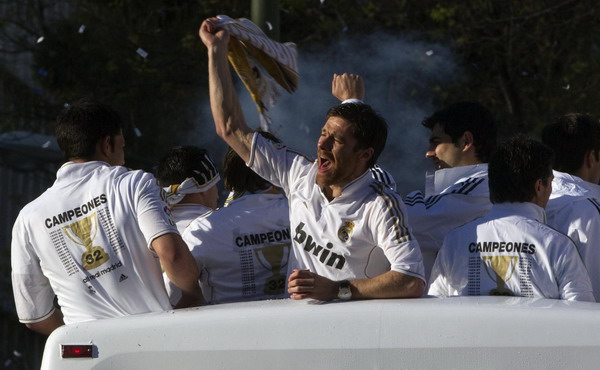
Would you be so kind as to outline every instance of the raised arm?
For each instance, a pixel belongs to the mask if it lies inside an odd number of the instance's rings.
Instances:
[[[365,91],[364,82],[360,75],[344,73],[340,75],[336,74],[333,75],[332,84],[332,95],[337,98],[342,102],[351,99],[364,100]]]
[[[152,241],[152,247],[159,257],[161,265],[165,271],[170,281],[182,291],[182,298],[176,306],[176,308],[181,308],[199,305],[204,303],[203,296],[198,282],[199,274],[197,265],[193,257],[186,244],[178,234],[172,233],[168,233],[160,236]]]
[[[352,294],[352,299],[372,299],[395,298],[418,298],[422,296],[424,291],[424,283],[421,279],[395,271],[389,271],[375,277],[368,279],[357,279],[349,281]],[[288,281],[288,291],[291,295],[291,299],[301,299],[310,298],[325,301],[337,299],[340,283],[339,281],[334,281],[307,270],[295,270],[290,275]]]
[[[208,49],[208,66],[210,101],[216,132],[245,162],[249,161],[253,133],[247,125],[233,84],[227,57],[228,51],[229,35],[227,31],[219,28],[214,25],[215,18],[211,18],[204,21],[200,27],[199,34],[201,39]]]

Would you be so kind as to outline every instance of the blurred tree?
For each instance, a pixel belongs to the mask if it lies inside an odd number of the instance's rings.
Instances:
[[[176,144],[181,136],[193,125],[198,113],[195,108],[206,98],[206,63],[197,34],[197,30],[201,20],[222,11],[237,11],[242,1],[230,2],[227,8],[217,1],[113,0],[81,0],[74,3],[71,15],[48,30],[43,43],[35,55],[35,68],[47,71],[47,75],[42,81],[45,91],[58,103],[68,103],[85,96],[91,96],[107,102],[117,108],[123,115],[126,122],[125,134],[127,139],[128,164],[149,168],[163,149]]]
[[[333,42],[344,37],[365,35],[372,32],[382,31],[399,36],[439,43],[452,48],[466,75],[450,87],[428,86],[440,107],[459,99],[479,100],[494,111],[502,123],[504,135],[513,132],[536,132],[543,125],[557,116],[570,111],[588,112],[596,116],[600,113],[596,103],[600,97],[600,21],[600,11],[595,0],[534,0],[525,2],[518,0],[482,0],[443,2],[438,0],[404,1],[383,1],[349,0],[310,2],[288,0],[282,2],[282,40],[295,40],[305,49]],[[348,53],[359,53],[358,49]]]
[[[206,99],[206,59],[196,31],[202,19],[218,14],[227,14],[234,17],[249,17],[251,3],[240,0],[221,1],[147,0],[84,0],[59,2],[47,0],[4,0],[5,8],[21,10],[3,13],[0,35],[3,53],[34,52],[34,85],[21,84],[8,70],[0,69],[5,89],[0,123],[5,127],[15,127],[15,116],[25,115],[28,122],[51,120],[64,104],[83,96],[94,96],[115,106],[125,115],[128,159],[143,158],[153,162],[159,149],[177,143],[198,116],[198,108]],[[445,2],[437,0],[406,1],[332,0],[280,0],[281,40],[296,42],[301,53],[318,51],[343,39],[381,31],[399,37],[438,43],[453,49],[465,74],[451,86],[438,86],[434,80],[417,86],[411,94],[418,96],[434,96],[436,105],[443,106],[457,99],[475,99],[490,107],[499,117],[506,132],[532,132],[557,115],[570,111],[582,111],[598,115],[595,102],[599,99],[599,10],[595,0],[559,0],[506,1],[483,0]],[[349,54],[359,54],[377,46],[368,44],[365,50],[348,50]],[[48,15],[61,12],[62,17]],[[44,42],[35,43],[41,35]]]

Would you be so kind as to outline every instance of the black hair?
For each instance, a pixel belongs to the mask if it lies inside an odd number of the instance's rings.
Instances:
[[[325,118],[334,117],[340,117],[352,124],[352,133],[359,143],[357,149],[364,149],[370,147],[374,149],[374,153],[367,164],[367,168],[375,165],[386,144],[388,129],[387,121],[369,105],[360,103],[347,103],[335,106],[329,109]]]
[[[206,184],[213,180],[218,174],[217,168],[209,156],[207,150],[194,146],[178,146],[170,149],[160,160],[156,172],[156,176],[161,186],[165,187],[176,184],[180,184],[187,178],[194,178],[201,185]]]
[[[223,165],[223,179],[224,187],[228,190],[238,194],[246,192],[255,192],[267,189],[272,185],[269,182],[262,178],[246,165],[242,158],[230,147],[229,147],[225,155]],[[277,137],[270,133],[265,131],[258,131],[259,134],[273,142],[278,143],[282,143]]]
[[[596,159],[599,159],[600,153],[600,122],[589,115],[577,113],[569,113],[558,118],[553,122],[544,127],[542,131],[542,142],[554,150],[555,156],[554,168],[558,171],[564,172],[572,174],[579,170],[583,165],[586,154],[591,151],[595,152]]]
[[[55,129],[56,138],[59,146],[66,160],[81,159],[89,160],[94,156],[98,142],[108,136],[112,138],[122,133],[122,120],[118,113],[112,108],[107,105],[88,99],[82,99],[66,107],[57,118]],[[113,140],[110,145],[114,145]]]
[[[520,202],[530,202],[536,194],[535,183],[541,179],[545,186],[552,173],[553,155],[552,150],[540,142],[524,136],[518,135],[500,144],[493,154],[489,162],[488,170],[490,197],[492,203]]]
[[[456,144],[461,136],[467,131],[472,132],[474,144],[477,159],[484,163],[488,162],[489,158],[495,147],[497,138],[497,124],[491,112],[480,104],[476,102],[471,102],[465,101],[455,103],[443,109],[436,112],[431,116],[422,120],[422,125],[432,130],[436,124],[440,124],[444,130],[451,138],[452,142]]]

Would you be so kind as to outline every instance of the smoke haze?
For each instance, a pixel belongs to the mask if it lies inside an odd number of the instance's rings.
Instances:
[[[433,169],[431,163],[424,158],[429,131],[420,124],[423,118],[429,116],[440,107],[433,107],[434,89],[443,89],[447,84],[456,80],[460,74],[450,51],[443,47],[417,41],[405,40],[385,34],[375,34],[356,39],[347,39],[320,52],[308,53],[298,49],[298,61],[300,72],[300,83],[297,91],[291,95],[284,92],[275,107],[270,108],[269,114],[273,120],[271,131],[283,140],[287,145],[314,157],[316,152],[316,145],[328,108],[339,103],[331,94],[331,81],[334,73],[351,73],[363,75],[366,90],[365,103],[369,104],[388,121],[389,131],[387,143],[378,163],[394,176],[400,194],[404,195],[410,191],[424,188],[424,172]],[[199,130],[204,134],[193,144],[207,147],[216,161],[220,162],[225,147],[215,135],[209,108],[207,103],[203,110]],[[249,126],[259,128],[259,117],[253,102],[241,83],[236,83],[240,100]],[[233,80],[240,81],[235,75]]]

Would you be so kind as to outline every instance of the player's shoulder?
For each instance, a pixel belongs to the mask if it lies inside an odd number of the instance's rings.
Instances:
[[[61,197],[59,195],[52,187],[50,187],[36,198],[31,201],[22,208],[19,212],[17,220],[23,220],[30,215],[35,215],[39,214],[40,210],[47,208],[49,206],[56,208],[60,202]]]
[[[121,166],[113,166],[109,168],[110,176],[116,184],[123,186],[127,186],[131,187],[135,189],[142,189],[147,186],[155,187],[153,186],[159,187],[159,183],[155,176],[151,173],[147,172],[143,170],[135,170],[131,169]]]
[[[527,218],[525,221],[531,227],[525,230],[535,237],[547,241],[543,244],[550,245],[553,243],[565,243],[569,244],[573,242],[571,238],[562,232],[550,225],[545,222]]]
[[[489,192],[488,179],[488,175],[481,175],[479,176],[472,176],[464,178],[458,181],[450,186],[440,193],[442,195],[448,194],[465,195],[475,196],[482,195],[488,196]]]
[[[389,187],[386,183],[373,178],[368,184],[369,194],[373,200],[381,202],[386,202],[391,201],[403,203],[402,197],[395,191]]]

